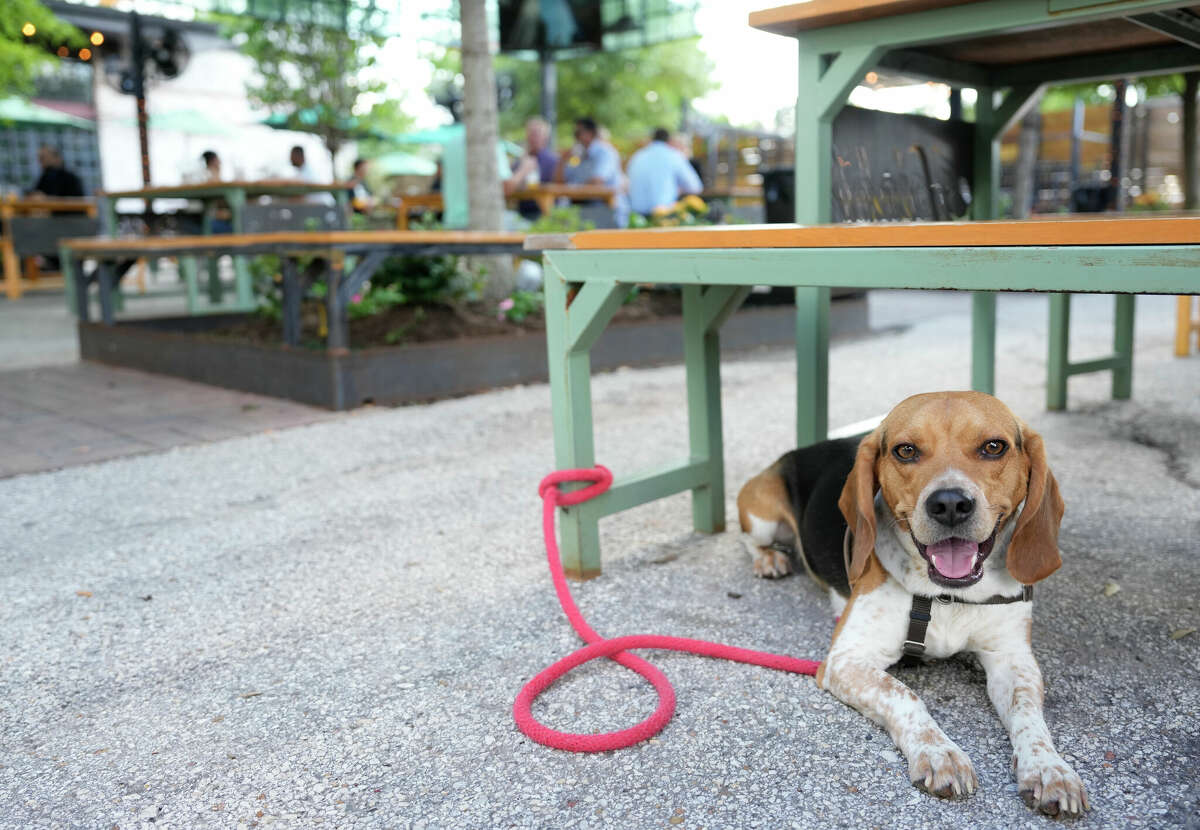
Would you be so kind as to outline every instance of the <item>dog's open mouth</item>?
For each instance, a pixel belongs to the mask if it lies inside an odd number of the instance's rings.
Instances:
[[[997,524],[991,535],[982,542],[953,537],[928,545],[921,543],[913,535],[913,540],[922,556],[927,560],[930,579],[936,583],[948,587],[965,587],[973,584],[981,579],[983,574],[983,563],[991,552],[999,525]]]

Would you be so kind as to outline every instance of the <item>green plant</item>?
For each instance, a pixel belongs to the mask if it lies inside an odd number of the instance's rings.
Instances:
[[[580,207],[572,206],[555,207],[547,214],[541,216],[529,226],[528,233],[566,233],[585,230],[591,230],[595,228],[595,222],[582,220]]]
[[[542,292],[534,292],[518,290],[497,305],[497,319],[518,323],[523,321],[529,316],[540,312],[544,304],[544,297]]]
[[[714,224],[709,218],[709,209],[705,202],[697,195],[687,195],[671,205],[658,208],[648,217],[635,213],[631,214],[627,223],[628,228],[633,229],[655,227],[697,226]]]

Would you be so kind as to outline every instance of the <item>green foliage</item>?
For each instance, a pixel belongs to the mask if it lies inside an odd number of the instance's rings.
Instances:
[[[498,318],[517,323],[521,322],[531,315],[540,313],[544,304],[544,294],[540,291],[535,292],[518,290],[498,304]]]
[[[32,91],[34,79],[40,66],[57,59],[50,50],[62,44],[75,48],[86,45],[85,37],[76,27],[60,20],[47,9],[40,0],[5,0],[3,10],[0,14],[0,96],[28,94]],[[36,29],[35,35],[29,39],[21,32],[26,23],[32,23]]]
[[[533,222],[528,229],[528,233],[567,233],[585,230],[591,230],[595,228],[595,223],[590,220],[586,221],[581,218],[581,208],[572,205],[553,208],[549,214],[543,215]]]
[[[219,16],[223,31],[255,65],[257,77],[247,83],[246,92],[251,102],[287,119],[288,128],[319,135],[332,156],[346,140],[369,131],[374,110],[365,105],[385,90],[383,81],[369,79],[376,62],[373,52],[382,47],[383,39],[370,33],[354,32],[312,24],[261,20],[245,16]],[[389,104],[378,113],[383,120],[396,119],[397,109]]]
[[[1071,109],[1076,98],[1082,99],[1085,105],[1110,104],[1114,99],[1114,83],[1110,82],[1089,82],[1050,87],[1045,93],[1039,105],[1041,112],[1053,112]],[[1184,90],[1184,79],[1182,74],[1174,74],[1138,78],[1134,82],[1138,90],[1139,100],[1168,95],[1181,95]]]
[[[709,218],[709,209],[705,202],[697,195],[687,195],[672,205],[656,209],[648,218],[636,213],[630,215],[627,227],[633,229],[660,227],[695,226],[714,224]]]
[[[657,126],[673,128],[681,121],[684,103],[703,96],[717,86],[711,79],[714,65],[698,46],[698,38],[663,43],[642,48],[612,52],[593,52],[557,62],[557,146],[570,146],[574,119],[589,115],[611,130],[616,145],[625,152],[638,144]],[[505,137],[522,142],[525,120],[540,113],[540,69],[537,62],[501,55],[494,60],[497,74],[511,76],[514,89],[512,104],[500,113],[500,130]],[[433,58],[434,72],[432,90],[461,84],[461,62],[458,50],[448,49]]]

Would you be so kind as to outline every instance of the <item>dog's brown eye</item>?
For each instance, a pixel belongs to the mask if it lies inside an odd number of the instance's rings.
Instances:
[[[899,460],[907,462],[915,460],[918,454],[917,448],[911,444],[899,444],[894,447],[893,452],[894,456]]]
[[[1003,455],[1008,447],[1007,442],[999,439],[993,439],[984,443],[981,448],[981,452],[984,456],[991,457],[999,457]]]

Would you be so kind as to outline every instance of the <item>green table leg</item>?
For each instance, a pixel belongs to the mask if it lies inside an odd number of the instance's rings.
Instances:
[[[232,256],[235,275],[235,289],[238,308],[248,311],[254,307],[253,288],[248,262],[244,256]],[[246,199],[245,192],[240,189],[230,189],[225,192],[225,198],[229,206],[231,214],[231,225],[235,233],[244,233],[244,210]]]
[[[719,329],[710,328],[706,313],[706,299],[721,300],[732,296],[735,290],[719,286],[703,289],[699,286],[684,286],[683,292],[684,352],[686,371],[690,457],[690,461],[704,463],[707,468],[707,484],[692,490],[693,523],[696,531],[707,533],[722,532],[725,526],[725,504],[722,420],[720,389]]]
[[[560,469],[589,468],[595,464],[590,379],[590,349],[629,289],[618,284],[592,283],[584,285],[568,309],[568,284],[548,259],[545,266],[544,287],[549,376],[553,419],[556,468]],[[599,576],[601,565],[597,515],[586,505],[561,509],[559,526],[561,557],[566,574],[577,581]]]
[[[995,350],[996,328],[996,294],[991,292],[972,292],[972,352],[971,389],[995,395]]]
[[[1047,370],[1047,392],[1046,405],[1048,410],[1065,410],[1067,403],[1067,386],[1069,367],[1070,293],[1051,293],[1050,297],[1049,316],[1049,340]]]
[[[1136,295],[1130,294],[1119,294],[1115,296],[1114,351],[1116,362],[1112,370],[1112,398],[1117,399],[1130,399],[1132,392],[1134,322]]]
[[[796,289],[797,397],[797,445],[802,447],[824,440],[828,430],[828,354],[830,289],[826,287],[802,287]]]
[[[223,290],[219,278],[218,257],[210,256],[205,258],[208,275],[208,298],[210,303],[215,306],[221,303],[223,296]],[[212,223],[214,204],[211,200],[205,203],[202,221],[202,234],[207,236],[213,234]],[[195,313],[193,290],[189,284],[188,293],[189,313]],[[195,281],[195,263],[193,259],[190,278]],[[180,268],[184,270],[184,258],[180,258]]]
[[[187,308],[189,315],[196,315],[199,311],[199,292],[197,270],[197,261],[195,257],[187,256],[181,256],[178,260],[180,273],[185,284]]]

